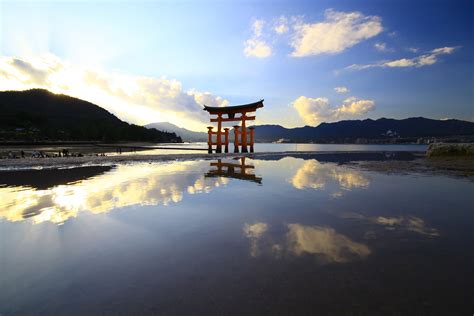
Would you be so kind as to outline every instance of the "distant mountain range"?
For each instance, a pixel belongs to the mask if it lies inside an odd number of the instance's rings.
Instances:
[[[447,120],[437,120],[420,117],[397,120],[384,118],[374,120],[370,119],[362,120],[349,120],[332,123],[322,123],[315,127],[308,126],[297,128],[285,128],[279,125],[266,125],[256,126],[255,133],[257,142],[269,142],[276,141],[280,139],[287,139],[293,142],[352,142],[368,140],[378,140],[382,141],[390,139],[405,139],[425,137],[431,137],[440,138],[466,136],[474,136],[474,123],[472,122],[451,119]]]
[[[144,127],[126,123],[104,109],[92,103],[65,95],[58,95],[42,89],[34,89],[23,91],[6,91],[0,92],[0,140],[10,141],[15,140],[29,141],[60,140],[67,141],[71,140],[90,141],[139,141],[162,142],[181,142],[181,138],[173,133],[162,132],[155,129],[148,129]]]
[[[0,91],[0,141],[23,140],[33,141],[38,140],[150,141],[155,142],[207,141],[207,132],[194,132],[166,122],[148,124],[144,127],[126,123],[104,109],[92,103],[65,95],[58,95],[42,89],[34,89],[25,91]],[[256,142],[272,142],[284,139],[291,142],[339,143],[370,142],[390,142],[394,140],[402,142],[412,142],[420,138],[451,138],[455,140],[474,140],[474,123],[460,120],[436,120],[419,117],[399,120],[382,118],[375,120],[350,120],[331,123],[322,123],[315,127],[286,128],[279,125],[259,125],[255,127]]]
[[[197,132],[191,131],[187,129],[179,127],[173,124],[166,122],[156,122],[158,123],[153,123],[145,125],[146,128],[154,128],[158,130],[174,133],[180,136],[184,142],[207,142],[208,136],[207,132]]]
[[[370,119],[362,120],[350,120],[331,123],[322,123],[315,127],[308,126],[296,128],[286,128],[279,125],[259,125],[255,126],[256,142],[272,142],[284,139],[290,142],[313,142],[326,143],[330,142],[341,143],[347,143],[376,141],[385,142],[389,140],[398,139],[416,140],[418,138],[427,138],[431,137],[438,138],[474,136],[474,123],[466,121],[452,119],[448,120],[434,120],[421,117],[397,120],[384,118],[374,120]],[[173,132],[182,137],[183,141],[207,141],[207,133],[203,132],[194,132],[166,122],[147,124],[146,127],[151,127],[170,132]]]

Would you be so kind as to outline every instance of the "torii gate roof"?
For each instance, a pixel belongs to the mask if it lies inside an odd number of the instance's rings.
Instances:
[[[257,110],[257,108],[261,108],[264,107],[263,103],[264,99],[261,99],[261,100],[253,103],[241,105],[222,107],[212,107],[204,105],[203,111],[207,111],[211,114],[223,114],[232,113],[249,112],[253,112]]]

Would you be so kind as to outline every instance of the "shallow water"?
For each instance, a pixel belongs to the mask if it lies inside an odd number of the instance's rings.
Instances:
[[[73,169],[0,172],[0,315],[46,314],[297,314],[453,314],[472,313],[474,225],[474,184],[466,179],[423,175],[391,175],[359,170],[354,166],[290,157],[279,159],[263,160],[184,161],[147,164],[125,164],[112,167],[84,167]]]
[[[425,152],[429,145],[419,144],[379,144],[381,145],[373,144],[309,144],[283,143],[279,144],[271,143],[256,143],[254,147],[255,152],[304,152],[308,151],[321,152],[354,152],[358,151],[363,152],[378,151],[397,152],[401,151],[412,152]],[[177,148],[175,149],[156,149],[126,153],[122,154],[193,154],[201,152],[207,152],[207,143],[201,142],[196,142],[194,143],[172,144],[160,144],[156,147],[166,147]],[[229,151],[233,153],[233,143],[229,143]],[[201,149],[201,151],[191,150],[186,150],[186,148]],[[183,147],[183,150],[178,149]]]

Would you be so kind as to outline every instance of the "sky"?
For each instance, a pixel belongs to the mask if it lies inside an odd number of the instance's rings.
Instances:
[[[288,128],[351,119],[403,118],[421,116],[437,119],[474,120],[474,1],[401,1],[389,0],[359,1],[43,1],[0,1],[0,90],[18,90],[42,88],[80,98],[100,105],[124,120],[139,125],[166,121],[188,129],[205,131],[209,118],[202,105],[225,106],[249,103],[264,99],[265,108],[258,110],[256,124],[280,124]]]

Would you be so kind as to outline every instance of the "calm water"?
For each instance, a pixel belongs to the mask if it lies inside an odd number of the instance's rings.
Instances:
[[[474,267],[474,183],[462,178],[408,174],[392,175],[364,171],[348,166],[314,160],[287,157],[279,160],[253,160],[191,161],[145,164],[128,164],[111,167],[84,167],[72,169],[0,172],[0,315],[147,314],[223,315],[268,314],[319,314],[382,315],[416,314],[471,315],[473,311]]]
[[[281,144],[267,143],[258,143],[254,146],[255,152],[288,152],[301,151],[330,152],[338,152],[342,151],[353,152],[381,151],[396,152],[402,151],[413,152],[426,152],[428,145],[419,144],[397,145],[377,145],[369,144],[365,145],[361,144],[295,144],[285,143]],[[125,154],[192,154],[199,153],[199,151],[190,150],[168,149],[152,149],[154,150],[138,151],[134,153],[122,153]],[[160,144],[156,146],[160,147],[187,148],[201,148],[203,153],[207,152],[207,143],[201,142],[197,142],[195,143],[171,144]],[[229,149],[232,153],[233,150],[233,143],[229,143]]]

